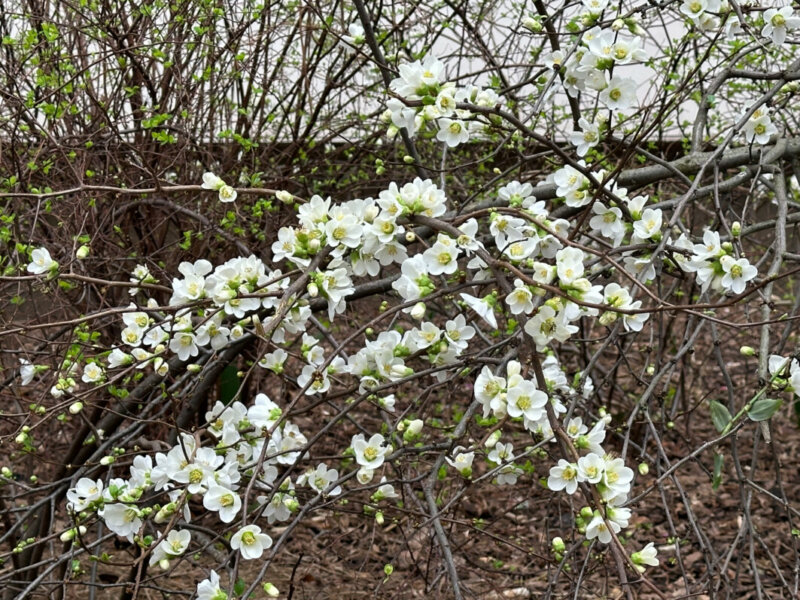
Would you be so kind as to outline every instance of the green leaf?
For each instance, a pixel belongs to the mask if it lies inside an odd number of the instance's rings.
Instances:
[[[763,398],[755,402],[748,413],[748,417],[753,421],[758,422],[766,420],[772,417],[782,404],[782,400],[776,399]]]
[[[234,586],[234,593],[238,596],[244,593],[246,587],[246,583],[242,578],[238,578]]]
[[[731,421],[732,417],[728,409],[723,404],[716,400],[711,400],[709,403],[712,422],[717,430],[720,434]]]
[[[712,489],[716,491],[721,483],[722,479],[722,469],[724,462],[724,456],[719,453],[715,453],[714,458],[714,466],[712,482]]]

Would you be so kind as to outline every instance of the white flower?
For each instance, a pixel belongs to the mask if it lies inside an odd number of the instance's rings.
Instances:
[[[662,220],[662,211],[658,209],[647,208],[642,212],[641,219],[636,221],[633,225],[634,233],[639,239],[643,241],[651,239],[660,239]]]
[[[150,566],[160,563],[163,560],[179,556],[185,552],[191,541],[191,534],[189,530],[182,530],[180,531],[172,529],[168,534],[166,538],[161,540],[154,550],[150,560]]]
[[[189,360],[190,356],[197,356],[199,353],[194,334],[187,332],[177,332],[170,342],[169,348],[179,356],[180,360],[185,361]]]
[[[595,215],[590,219],[589,224],[592,228],[603,236],[612,240],[615,247],[619,245],[624,237],[625,233],[625,224],[623,219],[621,210],[617,207],[607,207],[599,202],[595,202],[592,207],[592,211]]]
[[[219,198],[220,202],[227,203],[233,202],[237,197],[237,191],[232,187],[228,185],[224,185],[218,189],[219,194]]]
[[[625,466],[622,458],[611,458],[607,456],[604,458],[605,464],[602,482],[607,489],[603,493],[604,499],[619,495],[628,493],[634,475],[633,470]]]
[[[680,11],[689,18],[695,20],[699,18],[708,8],[708,0],[684,0],[684,1],[680,8]]]
[[[725,273],[721,280],[721,285],[735,294],[741,294],[745,289],[747,282],[753,279],[757,276],[758,272],[756,267],[750,264],[746,258],[735,259],[728,255],[723,255],[720,259],[720,264]]]
[[[756,143],[762,145],[768,144],[771,136],[778,132],[777,128],[771,121],[769,114],[769,109],[765,107],[760,107],[754,111],[745,124],[742,130],[748,143]]]
[[[611,110],[624,111],[632,107],[636,102],[636,82],[632,79],[618,76],[614,76],[608,83],[607,87],[600,93],[599,98],[604,105]]]
[[[214,191],[218,190],[225,185],[224,181],[213,173],[209,172],[203,173],[203,182],[201,186],[203,189],[214,190]]]
[[[197,600],[227,600],[227,594],[221,589],[220,584],[219,576],[216,572],[212,570],[209,575],[209,578],[202,581],[197,585]]]
[[[31,363],[26,358],[20,358],[19,360],[21,364],[20,371],[21,385],[25,386],[29,384],[33,379],[37,371],[36,366]]]
[[[58,263],[51,258],[49,251],[45,248],[37,248],[32,251],[31,256],[32,261],[27,265],[27,271],[37,275],[46,273],[58,267]]]
[[[89,362],[85,365],[82,376],[81,380],[86,383],[96,383],[101,381],[104,376],[104,372],[102,368],[96,363]]]
[[[761,31],[761,35],[765,37],[770,37],[773,43],[777,45],[782,45],[786,37],[787,31],[800,27],[800,18],[796,17],[791,6],[784,6],[780,8],[769,8],[764,14],[764,18],[765,24]]]
[[[114,348],[108,356],[107,358],[108,364],[108,368],[116,368],[120,366],[127,366],[133,363],[133,357],[118,348]]]
[[[230,542],[231,547],[235,550],[239,550],[243,559],[249,560],[261,558],[264,550],[270,548],[273,542],[272,538],[268,535],[261,532],[261,528],[256,525],[249,525],[242,528],[233,535]]]
[[[638,552],[634,552],[631,556],[632,561],[640,571],[644,571],[643,565],[658,566],[660,561],[656,558],[657,550],[654,546],[653,542],[649,542],[644,548]]]
[[[596,514],[590,523],[586,527],[586,538],[589,540],[596,538],[602,543],[609,543],[612,539],[611,531],[618,533],[622,528],[614,521],[609,520],[605,521],[601,515]]]
[[[469,140],[469,129],[464,121],[457,119],[452,120],[448,118],[442,118],[438,120],[439,130],[437,134],[437,139],[444,142],[450,147],[454,147]]]
[[[360,23],[353,23],[348,26],[348,31],[349,35],[342,35],[342,40],[355,46],[362,45],[365,41],[365,31]]]
[[[525,380],[520,380],[512,388],[510,385],[507,395],[507,412],[510,417],[514,418],[522,416],[531,421],[537,421],[541,419],[544,413],[548,398],[546,394],[540,390],[537,390],[535,386],[531,381]]]
[[[601,481],[605,466],[603,459],[595,453],[591,453],[583,457],[579,458],[577,464],[579,473],[582,479],[590,483],[595,484]]]
[[[472,472],[472,466],[475,454],[474,452],[460,452],[461,447],[457,447],[454,452],[454,458],[445,457],[446,461],[464,477],[470,477]]]
[[[592,123],[581,117],[578,123],[580,130],[574,129],[569,138],[570,143],[576,146],[576,151],[579,157],[585,156],[589,149],[597,145],[600,139],[599,127],[596,123]]]
[[[80,478],[74,487],[67,491],[68,508],[76,512],[80,512],[86,509],[92,502],[101,498],[103,490],[103,483],[101,479],[94,481],[88,478]]]
[[[528,314],[533,311],[534,307],[532,300],[533,295],[530,289],[520,280],[516,279],[514,282],[514,290],[506,296],[505,301],[508,305],[511,313],[516,315],[522,313]]]
[[[364,468],[375,471],[382,465],[386,456],[390,454],[392,450],[391,444],[384,446],[384,437],[380,434],[374,434],[367,442],[364,438],[363,434],[356,434],[352,440],[351,445],[355,453],[356,462]]]
[[[582,277],[584,272],[584,267],[583,262],[584,258],[584,254],[580,249],[571,247],[560,249],[556,254],[556,271],[561,284],[567,285],[571,284],[577,279]]]
[[[306,473],[307,482],[310,487],[319,493],[325,492],[325,495],[333,496],[341,494],[341,487],[337,486],[329,491],[328,489],[339,477],[337,469],[328,469],[324,463],[320,463],[315,470]]]
[[[121,537],[125,537],[132,542],[135,533],[137,533],[142,524],[141,513],[135,506],[121,503],[111,503],[104,506],[98,513],[104,520],[109,529]]]
[[[488,324],[494,329],[497,329],[498,325],[492,308],[486,298],[480,299],[465,293],[461,293],[460,296],[467,304],[474,311]]]
[[[564,459],[560,459],[556,466],[551,467],[547,483],[549,489],[554,491],[565,490],[569,495],[574,494],[577,489],[579,481],[579,471],[576,464],[570,463]]]
[[[452,274],[457,270],[458,266],[457,260],[460,253],[460,250],[453,240],[444,235],[440,234],[436,243],[423,253],[424,262],[428,272],[431,275]]]
[[[242,502],[239,495],[227,488],[217,485],[211,485],[208,490],[203,496],[203,505],[207,510],[218,512],[221,521],[228,523],[232,522],[242,506]]]

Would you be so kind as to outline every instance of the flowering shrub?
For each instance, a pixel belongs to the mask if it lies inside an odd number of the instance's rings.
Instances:
[[[388,32],[392,14],[371,14],[359,0],[347,18],[322,19],[315,44],[349,63],[357,60],[352,86],[376,64],[384,87],[367,86],[374,111],[361,110],[368,125],[326,125],[339,136],[375,135],[374,176],[327,191],[285,174],[266,186],[259,173],[193,166],[172,176],[151,174],[132,186],[87,184],[42,191],[10,174],[3,185],[10,205],[77,194],[77,206],[97,212],[95,194],[134,195],[203,225],[203,232],[169,230],[152,257],[133,249],[104,275],[103,256],[129,244],[100,237],[132,207],[108,205],[94,230],[76,222],[75,248],[48,239],[52,218],[4,212],[4,286],[20,286],[13,304],[31,303],[43,292],[81,314],[37,311],[28,323],[15,313],[2,337],[20,340],[8,381],[18,398],[33,398],[26,412],[18,400],[2,442],[13,449],[2,473],[5,489],[28,490],[17,476],[24,457],[46,454],[52,428],[74,436],[46,495],[55,517],[20,516],[3,537],[19,575],[0,572],[10,591],[24,598],[42,584],[88,586],[83,560],[110,563],[109,536],[133,549],[124,598],[157,580],[177,590],[180,566],[190,562],[204,572],[188,591],[201,600],[292,594],[294,581],[269,574],[303,524],[347,510],[380,537],[412,516],[433,545],[446,586],[436,591],[457,598],[476,592],[455,542],[456,512],[467,496],[512,497],[520,491],[564,512],[558,521],[531,510],[527,526],[540,549],[511,542],[549,565],[547,595],[557,594],[568,572],[580,569],[573,596],[578,594],[586,563],[608,561],[623,592],[663,595],[664,570],[682,561],[681,544],[693,543],[709,554],[707,581],[698,583],[682,573],[688,596],[731,583],[713,542],[697,520],[680,478],[683,465],[701,465],[710,495],[729,479],[742,488],[743,525],[729,547],[727,563],[741,539],[758,539],[749,508],[754,488],[793,514],[782,484],[772,493],[754,479],[759,439],[771,444],[770,421],[800,394],[800,364],[789,349],[798,302],[781,318],[775,302],[789,286],[799,192],[795,170],[800,145],[792,136],[798,64],[791,51],[800,21],[791,8],[690,1],[652,8],[648,3],[591,1],[502,8],[508,42],[525,62],[496,60],[481,34],[462,22],[483,52],[491,78],[433,42],[408,53]],[[683,414],[697,420],[693,446],[678,453],[669,437]],[[159,114],[135,122],[162,145],[172,136]],[[714,363],[686,385],[695,350],[706,347]],[[36,559],[56,534],[65,548],[53,554],[58,576]],[[753,472],[745,476],[736,438],[751,435]],[[656,536],[651,504],[658,493],[668,526]],[[676,138],[681,158],[659,154],[658,136]],[[161,197],[173,193],[203,198],[199,211]],[[22,336],[52,329],[57,350]],[[675,524],[668,494],[680,496],[685,523]],[[509,154],[503,170],[483,155],[489,147]],[[374,583],[388,586],[395,568],[390,558]],[[764,549],[785,589],[786,565]],[[257,142],[227,131],[246,155]],[[217,236],[199,252],[191,247],[203,235]],[[742,348],[726,329],[759,346]],[[273,222],[269,237],[261,229],[265,211]],[[298,105],[296,128],[308,114]],[[153,232],[130,225],[145,240]],[[470,524],[481,534],[482,516]]]

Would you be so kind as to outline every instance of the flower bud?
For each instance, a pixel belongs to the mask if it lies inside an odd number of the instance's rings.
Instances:
[[[71,414],[75,415],[81,412],[83,408],[83,404],[80,402],[74,402],[74,403],[70,405],[69,409],[68,409]]]
[[[741,346],[740,350],[740,354],[747,357],[754,357],[756,354],[756,350],[753,348],[749,346]]]
[[[651,364],[647,366],[646,370],[646,374],[650,376],[654,375],[655,371],[655,369],[654,365]]]
[[[617,19],[612,22],[611,29],[614,31],[619,31],[623,29],[626,25],[624,20],[622,19]]]
[[[319,239],[317,238],[313,238],[309,240],[308,245],[309,249],[313,252],[315,252],[319,250],[321,244]]]
[[[486,448],[493,448],[497,443],[502,435],[502,431],[498,430],[492,433],[485,443]]]
[[[377,511],[375,515],[375,519],[377,523],[377,524],[382,526],[384,523],[384,516],[382,512],[381,511]]]
[[[424,424],[422,420],[416,419],[409,422],[403,435],[403,440],[408,443],[418,438]]]
[[[554,552],[561,553],[565,552],[565,543],[561,537],[555,537],[552,541],[552,548]]]
[[[643,462],[638,465],[638,471],[640,475],[645,476],[649,473],[649,466],[647,463]]]
[[[594,514],[592,509],[588,506],[584,506],[581,510],[580,513],[581,517],[586,520],[592,519]]]
[[[741,233],[741,224],[739,221],[735,221],[731,226],[731,232],[734,237],[739,237]]]
[[[76,258],[80,260],[84,259],[89,255],[90,251],[90,246],[84,244],[84,245],[80,246],[76,252]]]
[[[405,155],[403,158],[404,163],[408,164],[412,164],[414,163],[414,159],[413,157],[409,155]]]
[[[541,22],[537,19],[532,17],[528,17],[522,20],[522,24],[525,28],[534,33],[538,33],[542,31],[543,28]]]
[[[176,505],[174,502],[170,502],[159,510],[156,514],[154,518],[154,522],[159,524],[167,521],[174,513],[176,509]]]
[[[191,373],[199,373],[202,369],[202,365],[194,363],[187,365],[186,369]]]
[[[64,531],[60,536],[60,540],[65,543],[71,541],[76,537],[77,532],[74,528]]]
[[[407,231],[405,235],[405,238],[408,243],[412,243],[416,240],[416,236],[414,232],[412,231]]]
[[[104,466],[107,466],[114,463],[115,461],[115,457],[113,456],[105,456],[100,460],[100,464]]]
[[[280,592],[276,586],[269,582],[263,584],[262,588],[267,595],[271,597],[275,597],[279,596]]]
[[[307,285],[307,290],[309,294],[312,298],[316,298],[319,294],[319,289],[316,283],[312,282]]]
[[[618,317],[618,313],[610,311],[606,311],[600,316],[599,321],[601,325],[606,326],[610,326],[616,321]]]
[[[162,558],[158,563],[160,568],[165,571],[169,569],[169,564],[170,566],[169,560],[166,558]]]
[[[13,477],[13,472],[9,467],[5,466],[3,466],[0,470],[0,474],[4,477],[9,479]]]
[[[289,192],[285,190],[280,190],[275,192],[276,198],[281,202],[285,204],[290,204],[294,201],[294,196]]]
[[[412,318],[420,322],[424,317],[426,313],[426,306],[424,302],[419,302],[415,304],[410,313]]]

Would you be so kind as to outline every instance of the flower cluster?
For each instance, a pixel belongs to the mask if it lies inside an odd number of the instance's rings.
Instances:
[[[642,39],[638,36],[628,37],[617,31],[594,26],[583,34],[580,46],[565,59],[560,57],[559,66],[563,60],[563,82],[566,92],[575,98],[581,92],[593,91],[598,92],[598,100],[611,111],[624,113],[637,105],[637,93],[638,83],[632,78],[619,75],[617,67],[648,60],[649,55],[642,47]]]
[[[683,235],[673,244],[678,248],[692,252],[690,259],[680,261],[680,265],[683,270],[695,273],[696,279],[704,291],[711,289],[717,292],[731,292],[735,294],[741,294],[745,290],[747,283],[755,278],[759,272],[745,257],[735,258],[733,254],[733,247],[729,242],[721,243],[719,232],[709,229],[704,232],[702,243],[693,244]]]
[[[471,135],[481,130],[486,123],[482,116],[464,108],[456,108],[460,104],[470,104],[484,108],[494,108],[503,101],[492,89],[486,89],[475,86],[459,87],[453,82],[445,81],[443,64],[430,54],[422,62],[402,63],[398,68],[400,76],[390,82],[390,88],[401,98],[392,98],[387,103],[388,108],[386,116],[391,122],[389,133],[393,137],[399,128],[404,128],[413,136],[429,122],[436,130],[436,138],[451,148],[468,141]]]

